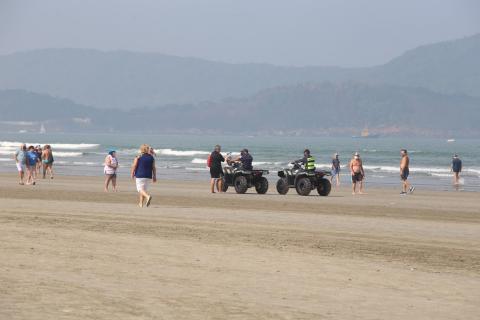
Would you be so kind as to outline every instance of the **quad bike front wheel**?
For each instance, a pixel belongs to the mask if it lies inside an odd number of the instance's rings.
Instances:
[[[269,185],[268,181],[265,177],[261,177],[256,181],[255,186],[256,192],[259,194],[265,194],[268,190]]]
[[[227,192],[229,186],[227,185],[225,177],[223,177],[222,180],[222,192]]]
[[[289,186],[287,178],[280,178],[277,182],[276,187],[279,194],[283,195],[287,194],[289,190]]]
[[[248,183],[246,177],[242,176],[237,176],[234,181],[234,185],[235,191],[239,194],[244,194],[248,189]]]
[[[298,194],[304,196],[308,196],[310,193],[312,189],[312,185],[310,180],[307,178],[301,178],[297,180],[296,185],[296,190]]]
[[[323,178],[319,180],[317,188],[317,191],[320,196],[328,196],[331,190],[331,184],[329,180]]]

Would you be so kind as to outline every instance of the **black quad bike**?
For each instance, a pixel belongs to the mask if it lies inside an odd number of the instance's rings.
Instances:
[[[287,168],[278,172],[279,179],[276,186],[278,193],[283,195],[287,194],[290,188],[295,188],[298,194],[304,196],[308,196],[313,189],[317,189],[318,194],[321,196],[328,196],[331,190],[331,182],[325,177],[331,174],[327,171],[306,171],[299,162],[293,162],[293,168]]]
[[[230,166],[225,166],[223,169],[224,176],[223,177],[223,191],[226,192],[230,186],[233,186],[237,194],[243,194],[249,189],[247,188],[255,187],[256,192],[259,194],[265,194],[268,190],[268,180],[263,176],[268,174],[270,172],[267,170],[260,170],[256,169],[252,170],[244,170],[241,165],[233,162]]]

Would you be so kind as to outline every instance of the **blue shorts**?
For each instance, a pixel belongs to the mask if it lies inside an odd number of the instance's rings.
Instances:
[[[334,167],[331,172],[332,176],[334,176],[340,173],[340,168],[335,169]]]

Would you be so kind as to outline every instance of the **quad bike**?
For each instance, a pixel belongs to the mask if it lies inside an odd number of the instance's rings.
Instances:
[[[277,182],[276,186],[278,193],[283,195],[287,194],[290,188],[295,188],[298,194],[304,196],[308,196],[313,189],[317,189],[318,194],[321,196],[328,196],[331,190],[331,184],[329,180],[324,177],[330,175],[330,172],[326,171],[308,171],[303,168],[301,162],[293,162],[293,167],[278,171],[278,175],[280,178]]]
[[[223,177],[223,191],[226,192],[230,186],[233,186],[235,190],[238,194],[243,194],[249,189],[247,188],[255,187],[256,192],[259,194],[265,194],[268,190],[268,180],[263,176],[268,174],[270,172],[267,170],[260,170],[256,169],[252,170],[244,170],[240,163],[232,162],[227,159],[228,166],[225,166],[223,169],[224,176]]]

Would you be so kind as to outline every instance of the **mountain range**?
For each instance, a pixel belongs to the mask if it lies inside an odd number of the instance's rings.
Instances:
[[[80,49],[45,49],[0,56],[0,130],[11,130],[28,124],[34,127],[40,123],[49,123],[49,128],[59,131],[93,130],[97,131],[138,130],[153,132],[226,132],[290,134],[352,134],[367,126],[383,134],[462,135],[479,135],[480,111],[480,34],[466,38],[424,46],[411,50],[383,65],[365,68],[315,67],[286,67],[263,64],[232,64],[151,53],[139,53],[122,51],[108,52]]]

